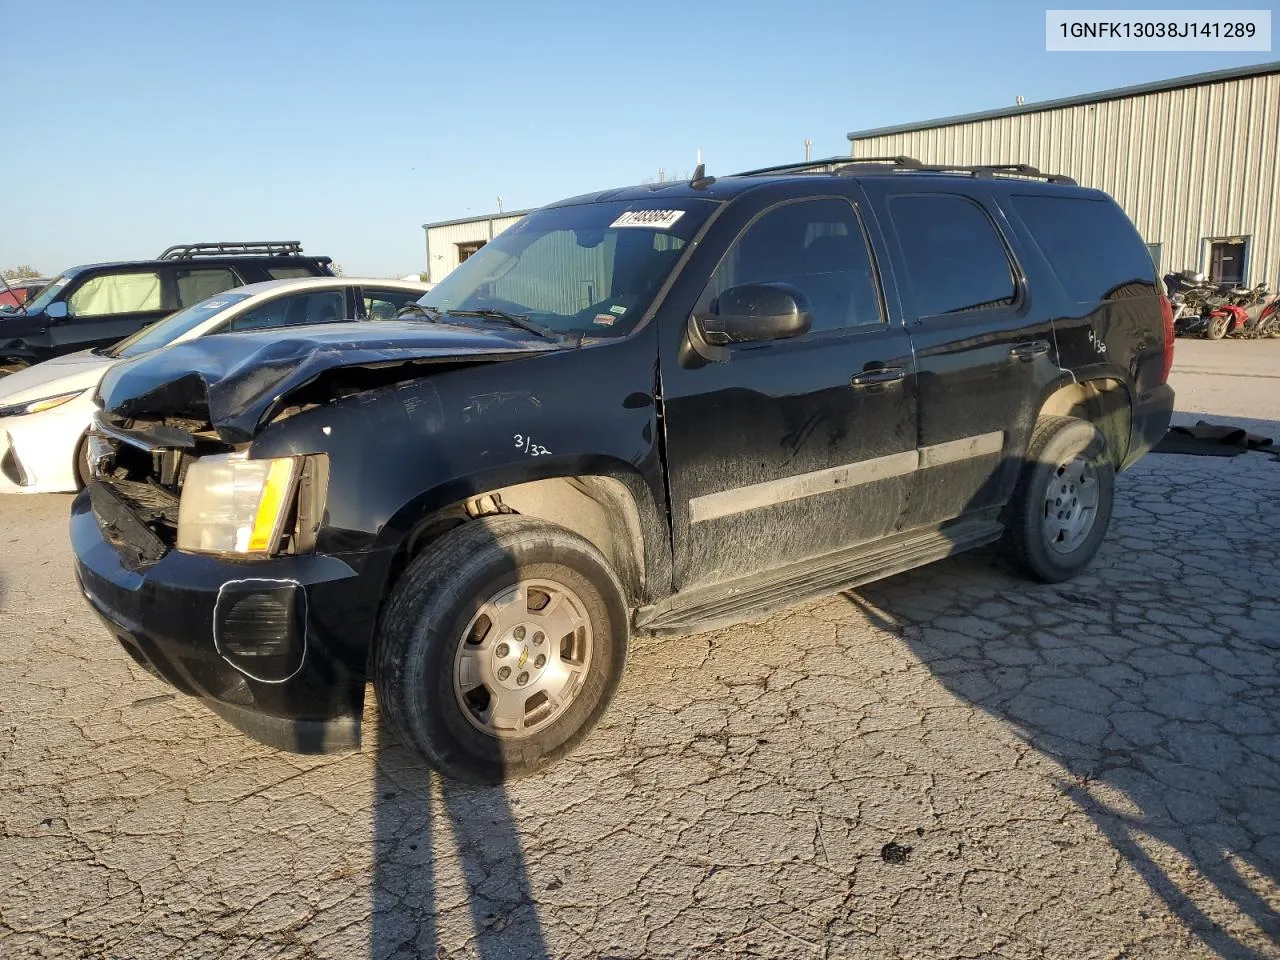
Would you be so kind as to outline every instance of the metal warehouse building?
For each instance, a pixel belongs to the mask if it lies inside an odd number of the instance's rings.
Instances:
[[[853,156],[911,156],[925,162],[975,164],[1026,163],[1048,172],[1067,174],[1084,185],[1108,191],[1121,204],[1146,240],[1161,274],[1187,269],[1202,271],[1217,280],[1280,285],[1280,61],[997,110],[849,133]]]
[[[515,223],[530,211],[520,210],[423,224],[426,244],[426,280],[433,283],[439,282],[460,264],[494,237]]]

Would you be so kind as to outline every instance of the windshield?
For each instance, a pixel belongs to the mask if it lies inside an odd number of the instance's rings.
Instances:
[[[442,312],[491,310],[517,314],[555,333],[610,337],[623,336],[635,326],[689,242],[716,205],[711,201],[688,199],[602,202],[538,210],[489,241],[417,302]]]
[[[105,355],[120,358],[131,358],[169,344],[233,305],[246,299],[252,294],[223,292],[178,311],[124,339],[105,351]]]
[[[42,311],[55,299],[57,295],[70,281],[73,277],[66,275],[61,275],[46,285],[34,296],[25,303],[24,307],[27,312],[34,314]]]

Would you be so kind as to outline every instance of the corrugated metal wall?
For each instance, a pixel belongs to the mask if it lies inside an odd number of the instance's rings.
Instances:
[[[1161,243],[1161,274],[1189,268],[1208,272],[1208,239],[1247,237],[1246,282],[1253,285],[1266,279],[1275,290],[1280,277],[1280,75],[1275,73],[1120,99],[853,141],[852,156],[911,155],[923,161],[973,164],[1024,162],[1048,172],[1066,173],[1085,185],[1106,190],[1122,205],[1148,243]]]
[[[430,261],[426,266],[431,282],[439,282],[460,264],[458,244],[481,241],[487,241],[520,220],[521,216],[500,216],[428,229],[427,248]]]

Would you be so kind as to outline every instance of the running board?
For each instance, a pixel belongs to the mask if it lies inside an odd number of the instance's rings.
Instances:
[[[723,626],[765,615],[794,604],[881,579],[993,541],[1001,536],[1005,528],[997,520],[968,520],[929,530],[919,530],[740,579],[689,590],[638,610],[634,622],[638,632],[656,635],[687,634]]]

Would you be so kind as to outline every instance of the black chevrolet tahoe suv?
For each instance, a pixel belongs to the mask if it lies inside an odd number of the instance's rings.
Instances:
[[[78,266],[62,272],[26,303],[0,313],[0,375],[67,353],[108,346],[173,312],[228,289],[245,284],[276,279],[332,275],[331,258],[305,255],[298,241],[192,243],[168,247],[156,260],[113,262]]]
[[[385,725],[448,776],[483,783],[530,773],[563,756],[590,732],[619,685],[631,635],[702,631],[876,579],[990,542],[1033,578],[1058,582],[1081,571],[1099,548],[1111,518],[1115,478],[1163,436],[1171,414],[1172,317],[1141,238],[1109,196],[1027,167],[938,167],[900,158],[839,161],[603,191],[533,211],[460,266],[398,320],[201,338],[113,368],[102,383],[92,445],[94,479],[75,501],[69,526],[84,595],[125,649],[142,665],[263,742],[305,752],[356,746],[367,682],[375,684]]]

